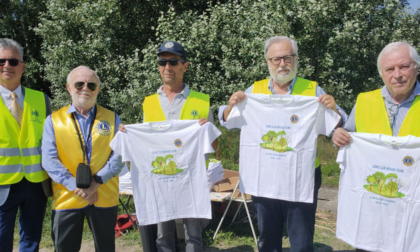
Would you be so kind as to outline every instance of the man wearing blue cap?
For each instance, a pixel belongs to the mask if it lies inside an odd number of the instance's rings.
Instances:
[[[143,122],[152,122],[170,120],[190,120],[199,119],[200,126],[208,122],[214,123],[214,119],[210,106],[209,96],[205,94],[193,91],[183,82],[183,77],[189,66],[187,59],[187,54],[182,45],[174,41],[166,41],[158,48],[158,61],[159,69],[163,84],[155,94],[146,97],[143,104]],[[140,230],[144,251],[176,251],[175,236],[175,220],[157,223],[157,232],[156,247],[153,243],[156,232],[156,225],[140,226]],[[202,219],[192,218],[183,218],[185,233],[186,252],[198,251],[202,251]],[[211,145],[215,151],[217,147],[217,138]],[[124,132],[123,126],[120,126],[120,130]]]

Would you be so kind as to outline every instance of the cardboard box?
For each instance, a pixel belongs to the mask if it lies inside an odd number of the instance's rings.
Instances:
[[[212,191],[217,192],[225,192],[229,191],[233,192],[234,189],[239,180],[239,172],[224,169],[224,180],[220,181],[213,186]],[[240,196],[239,185],[237,190],[233,196],[235,198],[242,198],[241,194]],[[245,196],[246,200],[247,200],[251,199],[251,195],[247,194],[245,194]]]

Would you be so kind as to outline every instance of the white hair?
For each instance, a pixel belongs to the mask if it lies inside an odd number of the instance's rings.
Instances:
[[[17,42],[11,39],[5,38],[0,38],[0,48],[12,48],[17,50],[20,56],[20,61],[24,62],[23,61],[23,47]]]
[[[415,68],[419,69],[420,65],[420,59],[418,54],[415,48],[408,43],[407,42],[397,41],[399,42],[394,42],[390,43],[383,48],[379,55],[377,59],[377,66],[380,76],[382,76],[381,69],[381,60],[383,56],[391,52],[392,51],[404,46],[408,47],[409,51],[409,54],[411,58],[414,62],[415,64]]]
[[[293,52],[294,55],[298,56],[298,48],[297,41],[293,40],[286,36],[274,36],[276,37],[272,37],[266,40],[265,43],[264,52],[265,58],[268,58],[267,53],[272,44],[279,43],[283,41],[287,41],[291,43]]]
[[[79,66],[77,67],[70,71],[70,72],[67,77],[67,84],[72,84],[70,83],[72,75],[76,70],[83,68],[85,68],[89,70],[95,75],[98,80],[98,86],[100,86],[100,81],[99,77],[96,72],[96,71],[93,70],[86,66]]]

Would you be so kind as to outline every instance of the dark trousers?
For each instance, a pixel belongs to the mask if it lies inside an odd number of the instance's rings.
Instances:
[[[260,234],[258,244],[259,251],[264,252],[278,252],[282,250],[283,227],[285,223],[287,229],[291,246],[290,252],[314,252],[313,241],[316,209],[317,207],[317,199],[318,191],[321,185],[322,179],[320,166],[315,171],[314,199],[313,203],[293,202],[252,196],[252,200],[255,206],[257,213],[258,226]]]
[[[141,236],[143,251],[148,252],[157,252],[157,248],[156,243],[158,230],[157,232],[157,224],[153,224],[151,225],[139,226],[139,231]]]
[[[24,252],[38,251],[42,233],[42,227],[46,208],[47,198],[44,193],[41,183],[33,183],[23,178],[20,182],[11,185],[8,197],[4,204],[0,208],[0,252],[8,252],[13,250],[13,241],[15,222],[18,210],[19,208],[19,228],[20,238],[19,251]]]
[[[80,251],[82,239],[84,220],[86,218],[90,229],[93,235],[96,252],[115,252],[115,228],[118,210],[118,207],[100,208],[91,205],[81,209],[64,211],[52,211],[52,240],[53,240],[56,252],[71,252]]]

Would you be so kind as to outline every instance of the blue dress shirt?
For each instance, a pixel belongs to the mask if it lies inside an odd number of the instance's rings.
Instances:
[[[51,118],[51,116],[48,116],[44,124],[42,144],[42,163],[43,167],[48,173],[52,180],[65,186],[70,191],[76,190],[76,180],[67,168],[62,163],[58,158],[58,153],[56,143],[54,130]],[[67,111],[67,113],[74,113],[81,129],[86,149],[87,159],[88,165],[90,165],[90,161],[92,148],[92,142],[91,137],[87,139],[89,134],[90,126],[93,123],[96,106],[94,106],[88,113],[87,119],[77,111],[72,104]],[[108,160],[101,170],[96,175],[102,178],[104,184],[105,183],[112,178],[118,175],[124,166],[124,165],[121,161],[121,156],[115,155],[112,151]],[[119,117],[116,113],[114,134],[118,133],[118,125],[122,123]]]

